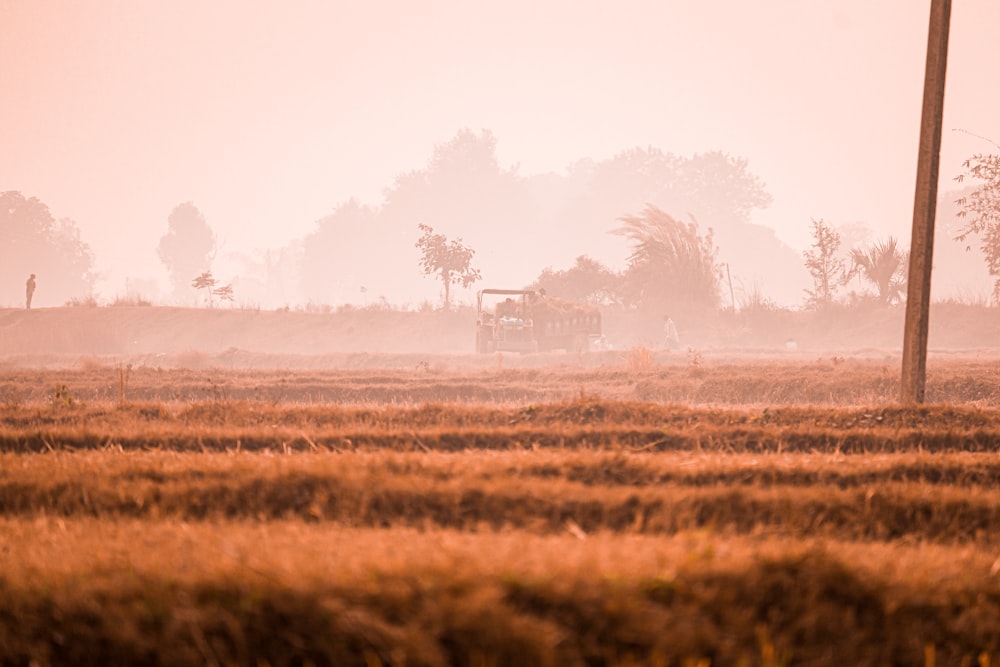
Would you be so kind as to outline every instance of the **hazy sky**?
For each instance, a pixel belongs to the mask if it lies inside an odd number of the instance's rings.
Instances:
[[[125,278],[162,278],[155,248],[174,205],[193,200],[224,244],[222,254],[283,245],[313,229],[315,222],[351,196],[376,206],[396,174],[425,166],[436,144],[450,140],[461,127],[494,132],[502,165],[519,164],[521,174],[560,171],[579,158],[604,159],[633,146],[652,146],[684,156],[716,149],[748,158],[750,170],[763,179],[775,203],[753,217],[800,251],[808,245],[809,218],[866,223],[878,232],[909,238],[930,0],[622,0],[613,3],[582,0],[475,0],[270,2],[178,0],[0,0],[0,190],[18,190],[46,201],[55,216],[73,218],[96,253],[104,296],[122,292]],[[942,154],[942,189],[970,153],[997,148],[958,129],[1000,140],[1000,53],[996,40],[1000,3],[995,0],[954,0]]]

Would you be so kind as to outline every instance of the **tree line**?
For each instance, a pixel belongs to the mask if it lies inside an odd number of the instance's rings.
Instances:
[[[737,306],[733,283],[747,277],[747,256],[759,255],[758,261],[775,261],[778,244],[771,231],[749,223],[750,212],[767,207],[771,197],[744,160],[716,152],[684,158],[652,148],[627,150],[601,162],[582,160],[568,167],[565,175],[520,175],[517,168],[500,166],[492,133],[461,130],[451,141],[438,145],[426,167],[399,175],[377,208],[350,199],[316,222],[313,231],[281,252],[291,258],[300,291],[310,302],[334,304],[366,292],[381,293],[379,265],[407,266],[439,282],[444,307],[453,301],[452,286],[469,287],[513,263],[536,270],[511,288],[533,286],[565,298],[658,312],[692,312]],[[5,259],[0,274],[5,285],[17,285],[30,273],[39,273],[45,290],[69,300],[92,298],[95,280],[94,256],[72,219],[56,220],[43,202],[15,191],[0,193],[0,241]],[[812,282],[802,299],[803,308],[821,309],[839,300],[867,298],[887,306],[901,301],[905,293],[907,252],[894,237],[844,248],[840,230],[822,219],[810,221],[812,244],[800,259]],[[238,297],[241,281],[222,282],[212,274],[219,243],[196,204],[184,201],[170,212],[156,251],[170,279],[172,299],[186,303],[199,293],[206,306]],[[993,281],[993,303],[1000,302],[1000,155],[979,153],[968,160],[958,181],[972,184],[958,201],[962,223],[955,240],[969,245],[976,239]],[[609,255],[571,253],[582,238],[615,237],[626,254],[624,269],[609,269]],[[496,249],[516,247],[516,257]],[[554,254],[566,268],[555,269]],[[850,289],[855,280],[863,292]]]

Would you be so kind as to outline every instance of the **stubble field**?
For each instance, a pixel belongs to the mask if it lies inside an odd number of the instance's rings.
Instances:
[[[936,358],[929,363],[926,407],[898,407],[898,359],[738,359],[679,354],[666,358],[638,349],[614,355],[519,368],[438,358],[382,369],[295,371],[134,367],[92,358],[69,369],[0,369],[0,664],[541,665],[772,665],[995,664],[1000,658],[1000,390],[995,360]]]

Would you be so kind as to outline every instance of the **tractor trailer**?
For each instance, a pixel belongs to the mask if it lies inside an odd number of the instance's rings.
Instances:
[[[505,351],[532,352],[562,349],[572,352],[588,351],[593,341],[601,337],[601,311],[595,304],[574,302],[548,296],[541,290],[483,289],[477,293],[476,352],[483,353]]]

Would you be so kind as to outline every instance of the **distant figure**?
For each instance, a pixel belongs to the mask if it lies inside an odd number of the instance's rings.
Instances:
[[[501,318],[506,317],[514,317],[516,313],[516,303],[509,297],[497,305],[496,310],[497,316]]]
[[[669,315],[664,315],[664,343],[666,348],[671,350],[680,348],[679,336],[676,327]]]
[[[26,309],[30,309],[33,295],[35,291],[36,285],[35,274],[32,273],[26,282]]]

